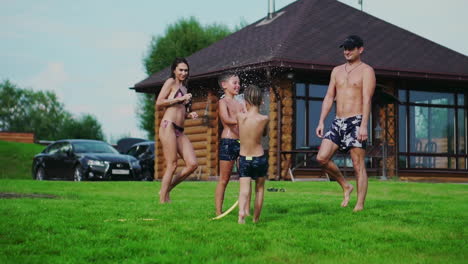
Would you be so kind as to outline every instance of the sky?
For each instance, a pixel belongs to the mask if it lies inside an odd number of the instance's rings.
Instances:
[[[65,0],[0,0],[0,81],[9,80],[21,87],[36,90],[54,90],[67,110],[76,116],[85,113],[93,114],[102,125],[107,142],[113,143],[122,137],[129,136],[146,138],[146,132],[138,128],[137,113],[137,95],[130,87],[147,77],[142,61],[147,52],[152,37],[164,35],[166,27],[182,18],[193,16],[203,25],[216,23],[226,25],[232,29],[244,22],[252,23],[266,16],[268,9],[268,0],[180,0],[176,1],[158,0],[83,0],[79,1]],[[363,11],[468,56],[468,0],[363,0]],[[293,0],[275,0],[276,11],[293,2]],[[358,0],[339,0],[346,4],[361,10]]]

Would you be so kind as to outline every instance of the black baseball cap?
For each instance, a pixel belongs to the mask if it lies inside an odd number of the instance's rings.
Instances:
[[[357,47],[358,48],[363,46],[364,45],[363,41],[359,36],[355,35],[351,35],[347,37],[339,47],[339,48],[343,48],[347,50],[351,50]]]

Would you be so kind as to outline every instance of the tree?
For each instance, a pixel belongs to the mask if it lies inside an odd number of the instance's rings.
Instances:
[[[61,127],[66,119],[72,117],[69,113],[65,111],[63,104],[59,102],[55,93],[50,91],[38,91],[36,92],[31,89],[21,89],[7,80],[0,84],[0,129],[17,132],[34,132],[37,138],[50,140],[57,139]]]
[[[87,114],[83,114],[77,119],[73,118],[67,119],[62,127],[61,138],[85,139],[89,139],[104,140],[104,138],[101,125],[93,115]]]
[[[17,118],[21,111],[21,107],[18,103],[23,95],[24,94],[23,90],[17,89],[19,88],[8,80],[0,83],[0,130],[3,131],[10,130],[10,124]]]
[[[188,19],[182,19],[171,25],[166,29],[165,36],[153,37],[149,47],[149,51],[143,60],[147,74],[151,75],[171,65],[172,62],[175,57],[186,57],[210,45],[215,42],[220,40],[232,33],[225,25],[214,24],[206,26],[202,26],[193,16]],[[154,138],[154,101],[155,99],[153,94],[139,95],[137,111],[140,128],[146,131],[150,138]]]
[[[56,140],[62,138],[80,138],[103,139],[101,126],[93,116],[89,115],[85,115],[77,120],[73,118],[71,114],[65,110],[64,106],[53,91],[34,91],[31,89],[22,89],[7,80],[0,84],[0,131],[29,132],[33,132],[36,138],[43,140]]]

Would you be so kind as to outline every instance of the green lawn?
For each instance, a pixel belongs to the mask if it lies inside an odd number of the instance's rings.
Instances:
[[[468,215],[468,185],[454,184],[438,184],[371,181],[365,212],[353,213],[352,209],[356,200],[354,192],[350,208],[340,208],[341,196],[337,182],[267,182],[267,187],[285,188],[286,192],[266,193],[263,213],[259,223],[254,224],[248,219],[247,225],[237,225],[236,211],[216,222],[209,219],[214,216],[214,198],[215,182],[184,182],[173,191],[172,204],[159,205],[156,196],[160,182],[72,182],[20,180],[0,180],[0,192],[4,193],[56,195],[56,198],[37,197],[33,198],[0,199],[0,263],[357,263],[465,263],[468,258],[468,237],[467,233]],[[235,202],[239,183],[233,182],[228,186],[226,208]]]
[[[31,169],[32,165],[32,161],[34,156],[42,151],[46,147],[41,145],[35,144],[25,143],[9,142],[0,140],[0,179],[32,179]]]

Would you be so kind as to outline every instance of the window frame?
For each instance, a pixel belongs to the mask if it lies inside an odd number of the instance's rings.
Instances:
[[[405,144],[406,151],[402,151],[398,143],[398,153],[397,162],[403,161],[405,164],[402,168],[399,164],[399,169],[408,170],[431,170],[438,171],[442,170],[457,171],[467,171],[468,169],[467,163],[468,159],[467,136],[467,108],[466,101],[467,93],[461,89],[445,89],[442,93],[454,95],[454,104],[440,104],[422,103],[410,102],[410,92],[418,91],[434,93],[437,93],[442,89],[429,86],[425,89],[412,89],[404,86],[398,88],[398,96],[402,95],[403,98],[399,98],[400,102],[397,108],[399,120],[404,114],[405,122],[405,126],[404,131],[401,131],[400,122],[397,122],[398,142],[403,139],[406,141]],[[413,152],[411,147],[414,142],[411,136],[411,107],[426,107],[430,109],[438,108],[449,109],[453,109],[454,116],[453,131],[453,138],[454,144],[453,149],[453,153],[448,152],[437,153],[417,152]],[[411,167],[411,158],[447,158],[447,168]],[[464,112],[465,119],[464,122],[464,153],[461,152],[459,147],[460,141],[460,133],[459,112],[460,110]],[[451,159],[455,159],[455,168],[450,168]],[[464,168],[460,168],[460,159],[464,159]],[[459,104],[460,96],[462,96],[464,104]],[[401,113],[400,106],[404,106],[405,113]],[[401,94],[402,91],[405,95]]]
[[[329,84],[324,81],[318,81],[314,82],[308,81],[297,81],[293,83],[293,91],[294,113],[293,118],[294,122],[293,131],[293,145],[295,150],[307,148],[312,150],[313,146],[310,146],[309,136],[311,132],[315,135],[315,131],[310,131],[309,126],[310,128],[309,119],[309,102],[317,102],[322,104],[324,97],[314,96],[310,96],[309,92],[310,90],[310,86],[315,85],[325,86],[327,92]],[[304,133],[305,142],[304,147],[297,148],[297,126],[296,121],[297,115],[296,117],[297,109],[297,100],[302,100],[306,103],[304,105],[305,113],[305,135]],[[303,84],[305,88],[305,92],[303,96],[299,96],[296,94],[297,90],[297,84]],[[336,108],[335,107],[335,103],[333,103],[332,109]]]

